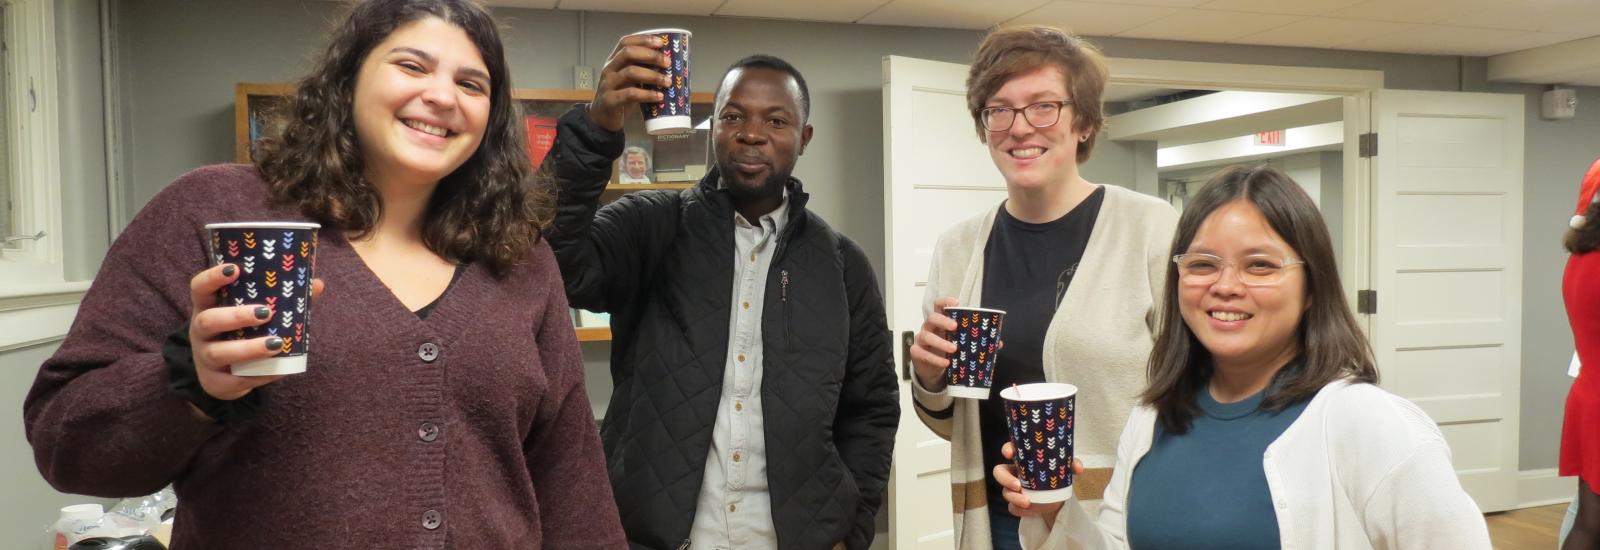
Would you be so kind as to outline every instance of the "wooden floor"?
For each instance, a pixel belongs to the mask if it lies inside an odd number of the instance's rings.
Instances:
[[[1499,550],[1556,550],[1559,529],[1567,508],[1567,504],[1554,505],[1487,514],[1486,517],[1493,547]]]

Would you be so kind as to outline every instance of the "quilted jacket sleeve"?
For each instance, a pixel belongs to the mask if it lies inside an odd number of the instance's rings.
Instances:
[[[859,495],[854,525],[844,543],[849,550],[864,550],[870,545],[874,535],[875,518],[885,492],[899,419],[898,383],[895,376],[892,351],[892,336],[887,325],[883,299],[873,271],[863,251],[848,239],[841,237],[840,244],[851,319],[847,369],[834,422],[834,443],[856,483]]]
[[[676,218],[676,194],[650,191],[629,194],[601,208],[600,198],[610,180],[613,162],[622,152],[625,136],[620,132],[611,132],[594,125],[587,115],[587,105],[579,105],[568,111],[559,121],[557,136],[549,157],[557,187],[557,213],[550,239],[563,278],[568,299],[572,306],[593,311],[613,311],[632,303],[644,276],[664,251],[666,240],[673,236],[672,224]]]

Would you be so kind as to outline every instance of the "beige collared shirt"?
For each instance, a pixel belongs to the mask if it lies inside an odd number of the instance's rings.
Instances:
[[[729,331],[730,336],[719,405],[690,537],[692,549],[764,549],[777,547],[768,488],[762,405],[760,396],[763,351],[761,325],[766,284],[780,233],[786,224],[787,194],[778,208],[762,217],[754,225],[735,212],[735,273]]]

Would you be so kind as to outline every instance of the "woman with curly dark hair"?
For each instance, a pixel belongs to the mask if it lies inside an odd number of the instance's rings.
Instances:
[[[113,245],[60,351],[44,364],[25,403],[27,433],[43,476],[60,491],[109,497],[146,494],[173,483],[180,499],[173,539],[176,548],[301,548],[358,542],[407,548],[622,547],[623,538],[603,468],[603,460],[559,272],[539,229],[549,220],[550,199],[530,174],[501,40],[488,11],[468,0],[369,0],[355,6],[255,152],[255,165],[213,165],[184,174],[151,200]],[[273,313],[264,306],[217,307],[215,294],[251,267],[226,263],[206,269],[209,223],[264,220],[322,223],[316,257],[317,297],[308,336],[316,345],[302,375],[238,377],[229,366],[270,356],[282,343],[276,336],[224,341],[219,335],[265,322]]]

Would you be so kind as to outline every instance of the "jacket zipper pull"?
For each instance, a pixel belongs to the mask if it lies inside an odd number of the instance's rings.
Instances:
[[[781,270],[781,284],[780,301],[786,303],[787,299],[787,289],[789,285],[789,278],[787,270]]]

